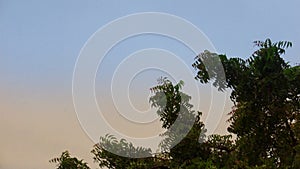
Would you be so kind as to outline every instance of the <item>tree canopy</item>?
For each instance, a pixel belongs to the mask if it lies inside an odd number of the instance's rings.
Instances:
[[[261,169],[283,168],[300,169],[300,65],[292,66],[282,58],[287,48],[292,47],[292,43],[285,41],[273,42],[269,39],[263,41],[255,41],[254,43],[258,48],[248,59],[236,58],[229,58],[225,55],[213,53],[206,51],[196,56],[193,66],[197,72],[195,79],[202,83],[212,82],[221,92],[227,89],[231,89],[231,96],[234,106],[229,114],[229,123],[228,132],[236,136],[234,140],[231,135],[205,135],[205,126],[201,119],[202,112],[193,109],[193,105],[190,104],[191,97],[187,94],[182,92],[183,82],[175,84],[165,78],[160,78],[157,86],[150,89],[154,93],[150,99],[151,106],[156,108],[162,124],[167,131],[161,135],[163,139],[160,145],[162,153],[153,153],[149,148],[137,147],[123,139],[119,140],[109,134],[100,138],[99,143],[95,145],[92,151],[95,161],[101,167],[116,168],[190,168],[211,169],[218,168],[229,169],[233,168],[250,169],[254,168]],[[87,164],[75,158],[71,158],[68,152],[64,152],[61,157],[50,161],[58,163],[58,169],[63,169],[67,165],[87,168]],[[109,149],[116,149],[133,157],[138,157],[142,154],[145,158],[127,158],[110,153]],[[226,79],[220,72],[224,71]],[[171,127],[178,122],[177,127]]]
[[[219,79],[218,74],[213,77],[204,76],[207,71],[202,65],[204,61],[201,59],[212,59],[209,54],[205,57],[196,57],[196,61],[193,65],[198,71],[196,78],[204,83],[214,79],[214,84],[221,89],[228,88],[232,89],[231,98],[235,105],[233,109],[230,113],[231,116],[229,120],[230,124],[228,131],[237,135],[237,149],[238,159],[250,166],[262,165],[265,163],[269,163],[276,167],[292,167],[297,153],[296,147],[299,143],[299,138],[297,135],[296,126],[298,126],[299,112],[300,85],[299,66],[292,67],[280,57],[285,53],[285,49],[292,46],[292,43],[284,41],[273,43],[268,39],[265,41],[255,41],[254,44],[260,48],[248,59],[244,60],[240,58],[227,58],[226,55],[217,55],[220,59],[223,65],[226,77],[226,81],[221,81],[224,79]]]

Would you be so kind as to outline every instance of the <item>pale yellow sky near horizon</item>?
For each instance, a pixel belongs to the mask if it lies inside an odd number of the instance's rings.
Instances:
[[[71,95],[48,93],[38,94],[25,91],[18,91],[18,89],[1,91],[0,108],[1,115],[0,124],[0,128],[2,135],[0,142],[0,169],[19,169],[28,168],[37,169],[42,168],[46,169],[55,168],[55,164],[51,164],[47,161],[54,157],[58,157],[64,150],[69,150],[73,155],[86,160],[89,164],[93,164],[91,151],[93,145],[92,141],[88,138],[81,128],[77,119],[73,107],[72,99]]]

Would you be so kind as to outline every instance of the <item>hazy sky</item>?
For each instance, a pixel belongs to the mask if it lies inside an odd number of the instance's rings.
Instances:
[[[48,164],[49,159],[58,155],[67,148],[72,154],[85,159],[93,166],[90,153],[93,143],[81,128],[76,116],[72,101],[72,76],[75,63],[81,49],[90,36],[101,27],[119,17],[140,12],[162,12],[172,14],[183,18],[191,22],[206,34],[219,53],[246,58],[255,50],[252,43],[255,40],[263,40],[270,37],[273,41],[282,40],[293,41],[293,48],[289,49],[284,57],[293,65],[300,62],[300,25],[299,20],[300,12],[299,8],[300,2],[296,0],[281,1],[277,0],[269,1],[204,1],[192,0],[188,1],[170,0],[151,0],[146,1],[128,0],[120,1],[112,0],[108,1],[98,0],[67,0],[63,1],[57,0],[48,1],[34,0],[23,1],[11,0],[0,0],[0,116],[0,169],[46,169],[54,168],[53,164]],[[188,63],[192,62],[194,54],[177,44],[163,37],[149,36],[137,37],[121,44],[108,54],[105,66],[98,69],[105,69],[103,77],[98,76],[96,80],[97,90],[101,93],[96,96],[104,102],[101,91],[106,89],[100,87],[107,85],[106,77],[110,77],[116,65],[123,59],[113,55],[127,55],[134,51],[148,47],[154,47],[169,50],[179,55]],[[139,91],[135,92],[139,87],[138,82],[135,87],[131,87],[132,93],[137,93],[144,97],[145,93]],[[218,131],[222,132],[226,130],[222,122]],[[231,107],[228,102],[225,107]],[[143,81],[142,76],[139,81]]]

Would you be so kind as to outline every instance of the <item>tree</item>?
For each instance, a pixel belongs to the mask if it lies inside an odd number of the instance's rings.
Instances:
[[[197,56],[193,67],[198,70],[196,78],[202,83],[213,81],[215,86],[222,90],[229,87],[232,91],[231,98],[235,105],[234,109],[230,113],[231,116],[229,120],[231,124],[228,131],[237,135],[237,152],[240,161],[244,161],[250,166],[259,166],[267,163],[271,163],[278,167],[288,166],[292,167],[296,154],[295,146],[299,145],[299,138],[294,128],[298,125],[300,108],[299,103],[300,91],[299,78],[299,66],[292,67],[281,58],[281,55],[285,53],[285,49],[292,46],[293,43],[282,41],[273,44],[269,38],[265,41],[255,41],[254,44],[260,48],[248,59],[244,60],[240,58],[227,58],[226,55],[218,55],[206,52],[206,55]],[[216,59],[220,59],[226,75],[226,80],[218,75],[219,67],[210,66],[210,73],[205,67],[205,63],[210,63]]]
[[[82,160],[79,160],[75,157],[71,157],[69,152],[68,151],[64,151],[61,155],[60,157],[54,158],[49,161],[49,162],[54,163],[58,163],[57,165],[57,169],[90,169],[87,164],[87,163]]]
[[[95,145],[94,144],[94,149],[92,151],[93,155],[94,153],[94,158],[95,162],[99,163],[99,167],[106,167],[111,169],[120,168],[129,168],[135,166],[135,167],[140,166],[137,168],[148,168],[152,167],[153,163],[153,159],[151,157],[152,154],[151,149],[149,149],[141,147],[134,147],[132,143],[128,143],[125,139],[121,139],[119,142],[114,136],[108,134],[104,137],[101,137],[99,143]],[[114,152],[118,152],[119,155],[114,154]],[[138,158],[140,157],[146,157],[144,158]],[[127,158],[129,157],[134,157],[132,158]]]
[[[258,48],[249,59],[233,58],[205,51],[196,57],[193,66],[198,71],[196,79],[203,83],[212,82],[221,92],[228,88],[232,90],[230,98],[235,104],[230,114],[228,131],[238,137],[233,141],[231,135],[210,135],[205,141],[205,126],[200,120],[201,112],[195,111],[190,103],[191,97],[182,92],[183,82],[181,81],[175,85],[166,78],[160,78],[157,86],[151,88],[153,95],[149,100],[152,107],[156,108],[163,128],[168,130],[162,134],[163,140],[160,145],[162,153],[152,153],[150,149],[139,147],[135,147],[124,139],[118,140],[113,136],[109,134],[101,138],[92,151],[95,162],[99,163],[100,167],[133,169],[134,168],[146,169],[169,168],[230,169],[271,169],[275,168],[296,169],[300,168],[300,66],[291,66],[280,57],[285,53],[285,49],[293,45],[289,42],[281,41],[273,44],[270,39],[254,42]],[[72,158],[66,150],[59,158],[49,160],[58,164],[58,169],[69,168],[88,168],[87,164],[76,158]],[[145,158],[127,158],[122,156],[141,157]],[[118,156],[111,152],[118,152]]]
[[[170,81],[166,78],[161,78],[158,85],[150,89],[155,93],[150,99],[150,102],[152,106],[158,109],[157,112],[162,122],[162,127],[168,130],[161,135],[166,138],[160,143],[162,150],[169,154],[170,158],[172,159],[170,165],[174,167],[179,166],[184,163],[190,163],[190,160],[194,158],[198,158],[202,160],[206,160],[209,153],[205,143],[201,144],[199,138],[203,139],[205,129],[204,128],[204,124],[200,120],[201,112],[196,113],[192,106],[189,102],[191,98],[190,96],[180,91],[184,83],[181,81],[175,85]],[[175,127],[171,125],[175,123],[175,120],[178,121],[178,125]],[[188,149],[190,151],[185,151]]]
[[[182,81],[175,85],[166,78],[161,78],[158,80],[159,84],[151,89],[154,94],[149,100],[152,106],[156,108],[162,122],[162,127],[168,130],[161,135],[165,139],[161,142],[160,146],[164,153],[152,154],[150,149],[139,147],[135,148],[132,143],[128,143],[126,140],[122,139],[119,142],[114,136],[108,135],[100,138],[100,142],[94,146],[92,152],[94,155],[94,160],[99,163],[99,167],[116,168],[175,168],[179,166],[187,166],[191,165],[191,159],[207,160],[209,154],[209,150],[206,145],[199,142],[200,135],[203,135],[202,130],[204,130],[204,125],[200,120],[201,113],[196,114],[192,107],[193,107],[189,102],[191,97],[180,91],[183,85]],[[179,126],[172,127],[176,120],[178,122]],[[111,152],[117,152],[123,156],[116,155]],[[136,157],[136,158],[128,158],[122,156]],[[137,158],[141,156],[145,156],[145,158]]]
[[[233,159],[234,155],[234,151],[236,148],[234,143],[232,140],[232,136],[230,135],[226,135],[222,136],[214,134],[210,136],[209,135],[207,142],[207,146],[208,146],[210,150],[210,154],[209,158],[212,163],[218,168],[232,168],[233,164],[234,166]]]

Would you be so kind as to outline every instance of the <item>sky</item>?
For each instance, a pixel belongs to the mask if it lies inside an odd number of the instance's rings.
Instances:
[[[120,1],[112,0],[108,1],[98,0],[67,0],[63,1],[55,0],[50,1],[30,0],[26,1],[8,0],[0,0],[0,131],[1,135],[0,144],[0,169],[25,169],[54,168],[55,164],[50,164],[48,160],[59,155],[63,150],[68,150],[74,155],[87,161],[91,166],[95,166],[90,152],[94,143],[82,127],[74,108],[72,96],[72,80],[76,62],[81,50],[91,36],[100,28],[118,18],[141,12],[159,12],[166,13],[183,18],[193,24],[204,33],[213,45],[218,53],[226,54],[226,56],[248,58],[255,49],[252,42],[256,40],[264,40],[270,37],[273,41],[286,40],[293,42],[293,48],[288,49],[284,57],[292,66],[300,62],[300,34],[299,11],[300,2],[296,0],[288,0],[283,2],[278,0],[268,1],[219,1],[213,0],[209,1],[149,0],[145,1],[129,0]],[[104,92],[110,89],[111,78],[117,67],[125,57],[135,51],[147,48],[158,48],[170,51],[176,54],[189,66],[192,62],[195,54],[178,42],[163,36],[149,35],[144,35],[131,38],[119,44],[109,52],[98,69],[95,84],[99,105],[107,105],[103,110],[114,111]],[[143,110],[148,108],[147,100],[139,99],[148,97],[150,91],[144,92],[144,88],[148,88],[156,84],[155,78],[161,74],[168,75],[156,70],[149,70],[136,76],[128,90],[133,107]],[[220,122],[217,131],[223,134],[226,130],[226,122]],[[231,103],[227,100],[224,104],[226,114],[230,109]],[[223,120],[227,118],[225,114]]]

